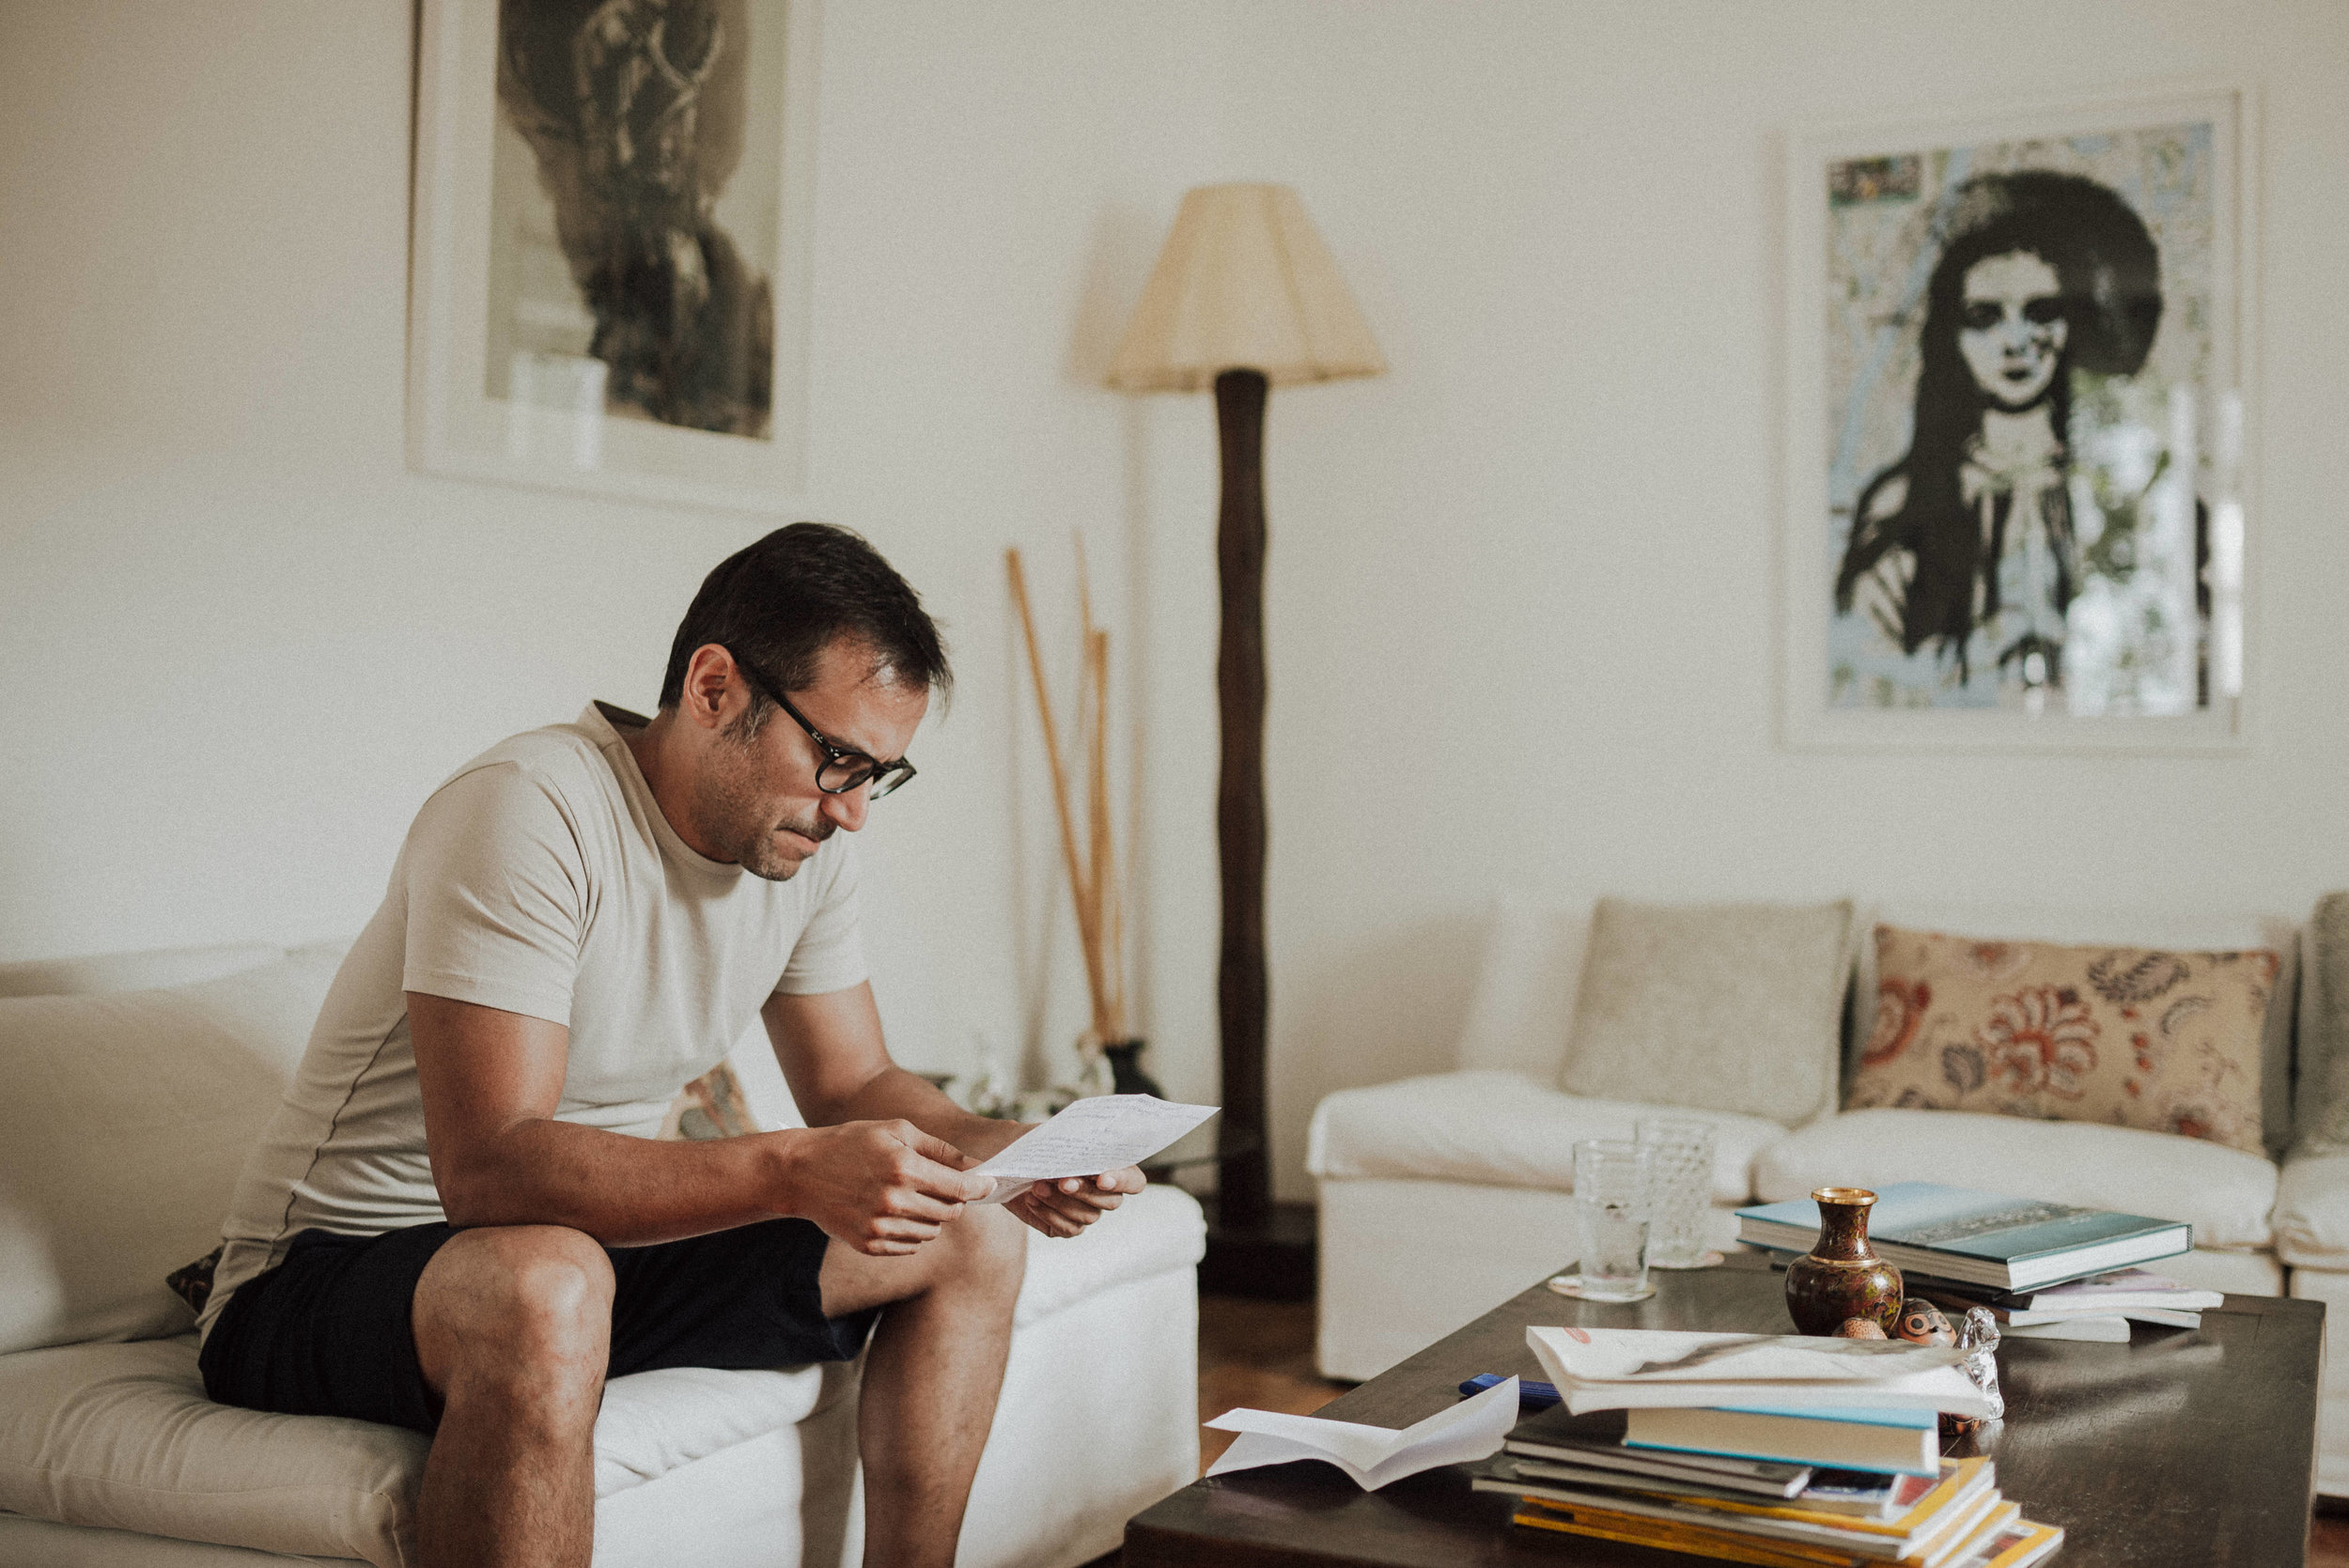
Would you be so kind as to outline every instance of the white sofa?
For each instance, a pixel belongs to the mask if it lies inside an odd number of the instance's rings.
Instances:
[[[242,1157],[298,1059],[341,950],[231,946],[0,968],[0,1568],[216,1568],[291,1560],[397,1568],[413,1560],[412,1500],[428,1442],[413,1432],[352,1421],[265,1415],[210,1404],[199,1386],[191,1312],[163,1283],[164,1273],[211,1249]],[[1033,1240],[1002,1403],[975,1485],[958,1560],[971,1568],[1067,1568],[1116,1546],[1128,1516],[1197,1475],[1195,1267],[1205,1238],[1198,1205],[1177,1188],[1154,1187],[1074,1241]],[[618,1378],[609,1386],[596,1432],[598,1568],[854,1563],[861,1548],[853,1366],[746,1372],[675,1369]]]
[[[1593,901],[1507,896],[1494,904],[1476,986],[1450,1071],[1330,1094],[1315,1110],[1307,1165],[1319,1183],[1319,1368],[1332,1378],[1367,1379],[1572,1260],[1571,1143],[1594,1136],[1628,1137],[1639,1115],[1662,1113],[1714,1122],[1718,1155],[1709,1238],[1718,1247],[1735,1241],[1734,1207],[1808,1195],[1814,1187],[1925,1180],[2191,1221],[2197,1248],[2159,1267],[2197,1285],[2256,1296],[2286,1294],[2286,1265],[2323,1261],[2333,1272],[2295,1268],[2290,1293],[2349,1303],[2349,1155],[2292,1164],[2280,1203],[2277,1160],[2201,1141],[2118,1127],[1889,1108],[1830,1114],[1793,1128],[1754,1117],[1673,1108],[1672,1086],[1658,1082],[1653,1104],[1583,1099],[1555,1088],[1567,1054]],[[2297,923],[2284,918],[1890,903],[1859,910],[1862,937],[1876,922],[1969,935],[2198,949],[2269,947],[2286,957],[2263,1049],[2263,1131],[2274,1155],[2290,1145],[2294,991],[2299,965]],[[2326,1491],[2349,1496],[2349,1331],[2327,1314],[2329,1382],[2323,1409],[2320,1470]],[[1873,943],[1859,940],[1852,996],[1874,999]],[[1847,1066],[1856,1020],[1844,1020]]]

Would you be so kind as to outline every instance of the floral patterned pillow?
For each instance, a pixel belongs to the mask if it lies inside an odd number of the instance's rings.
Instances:
[[[1878,925],[1875,1022],[1845,1108],[1910,1107],[2101,1123],[2201,1138],[2254,1153],[2262,1153],[2261,1047],[2263,1023],[2280,960],[2272,951],[2186,952],[1978,939]]]

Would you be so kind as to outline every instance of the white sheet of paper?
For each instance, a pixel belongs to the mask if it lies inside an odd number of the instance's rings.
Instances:
[[[1241,1434],[1206,1472],[1209,1476],[1301,1459],[1321,1459],[1338,1467],[1365,1490],[1375,1490],[1402,1478],[1441,1465],[1481,1461],[1497,1452],[1519,1415],[1519,1379],[1513,1377],[1400,1431],[1311,1417],[1246,1408],[1237,1409],[1206,1423],[1209,1427]]]
[[[1090,1176],[1133,1165],[1160,1151],[1213,1115],[1220,1108],[1167,1102],[1143,1094],[1088,1097],[1073,1103],[974,1169],[995,1179],[993,1190],[980,1203],[1002,1203],[1022,1191],[1034,1181]]]

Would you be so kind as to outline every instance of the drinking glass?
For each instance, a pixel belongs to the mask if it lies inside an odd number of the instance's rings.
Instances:
[[[1714,1176],[1714,1129],[1708,1123],[1647,1117],[1637,1123],[1637,1142],[1652,1149],[1653,1197],[1648,1262],[1652,1267],[1673,1269],[1703,1267],[1722,1261],[1720,1254],[1705,1248],[1703,1233]]]
[[[1654,1149],[1628,1140],[1588,1140],[1574,1144],[1574,1203],[1579,1248],[1578,1272],[1550,1281],[1559,1292],[1592,1300],[1625,1302],[1641,1299],[1654,1293],[1647,1280],[1647,1255]]]

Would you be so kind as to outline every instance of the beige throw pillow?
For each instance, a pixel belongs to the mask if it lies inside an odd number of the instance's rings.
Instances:
[[[175,987],[108,994],[0,998],[0,1354],[63,1344],[135,1340],[181,1333],[192,1324],[187,1306],[163,1284],[167,1273],[218,1242],[232,1187],[292,1074],[337,966],[334,953],[297,954],[241,973]]]
[[[2261,1114],[2262,1036],[2279,961],[2272,951],[2191,952],[1980,939],[1878,925],[1876,1017],[1847,1102],[1848,1108],[1911,1107],[2107,1124],[2199,1138],[2263,1154]]]
[[[2296,1093],[2297,1140],[2295,1154],[2302,1156],[2349,1153],[2349,893],[2331,893],[2318,901],[2303,934],[2298,1058],[2300,1078]]]
[[[1851,966],[1849,903],[1793,907],[1766,905],[1651,906],[1606,897],[1595,909],[1562,1088],[1574,1094],[1751,1114],[1794,1126],[1834,1109],[1839,1065],[1839,1019]]]

